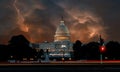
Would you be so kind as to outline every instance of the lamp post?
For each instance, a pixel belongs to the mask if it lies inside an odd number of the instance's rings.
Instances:
[[[106,50],[105,46],[103,45],[101,46],[100,47],[100,60],[102,65],[103,61],[102,63],[103,58],[103,54]]]
[[[64,50],[62,50],[63,54],[62,59],[63,62],[64,60]]]
[[[62,59],[64,62],[65,58],[64,59],[65,55],[64,57],[66,45],[61,45],[61,46],[63,53]]]
[[[45,55],[45,61],[49,62],[49,55],[48,52],[49,54],[49,49],[47,48]]]

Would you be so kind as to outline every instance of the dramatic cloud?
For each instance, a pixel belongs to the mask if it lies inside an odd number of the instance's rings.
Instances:
[[[94,9],[86,6],[87,5],[80,4],[77,8],[76,6],[72,6],[72,7],[71,9],[70,4],[64,4],[65,2],[63,3],[59,3],[59,4],[65,11],[65,13],[66,11],[68,15],[69,14],[72,18],[69,22],[73,23],[70,25],[70,30],[72,37],[73,41],[78,39],[82,41],[83,42],[87,42],[92,40],[93,41],[99,40],[98,39],[99,35],[102,35],[104,38],[105,40],[107,37],[107,35],[105,31],[106,29],[106,27],[104,27],[104,24],[101,18],[98,16],[97,15],[94,11]]]
[[[60,19],[61,21],[61,16],[64,16],[65,23],[68,27],[71,33],[71,39],[74,43],[74,41],[79,39],[80,40],[83,42],[96,41],[98,40],[98,36],[101,34],[104,39],[107,40],[111,40],[111,39],[120,41],[119,36],[116,32],[118,28],[116,29],[116,27],[111,23],[114,23],[115,22],[118,26],[119,20],[117,18],[119,15],[118,16],[113,12],[118,10],[119,13],[120,11],[117,9],[119,8],[117,3],[119,2],[115,1],[107,0],[103,1],[105,0],[98,1],[100,0],[93,1],[95,0],[1,0],[0,3],[0,43],[7,43],[12,36],[15,35],[22,34],[28,39],[32,42],[42,42],[47,40],[48,41],[53,41],[55,32],[56,29],[59,24]],[[118,8],[110,11],[110,9],[113,9],[112,6]],[[117,19],[115,19],[111,18],[113,17]],[[115,29],[115,30],[111,30],[111,29]],[[110,14],[112,17],[109,16]],[[117,22],[114,21],[118,20]],[[107,3],[108,5],[108,6],[106,5]],[[116,17],[114,17],[115,14]]]

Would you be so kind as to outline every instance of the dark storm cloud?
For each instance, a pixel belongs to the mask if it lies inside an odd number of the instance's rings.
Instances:
[[[9,0],[0,0],[0,43],[6,43],[10,37],[9,32],[11,32],[11,30],[12,30],[17,26],[15,25],[16,19],[15,20],[16,15],[14,9],[11,7],[13,7],[12,4],[12,0],[11,1]]]
[[[19,10],[20,10],[20,14],[24,20],[23,19],[23,24],[28,26],[29,27],[29,31],[27,32],[20,30],[19,26],[23,26],[22,24],[20,25],[17,24],[17,12],[13,4],[14,4],[14,0],[0,0],[0,38],[1,42],[0,43],[7,42],[12,35],[23,34],[29,39],[31,39],[31,37],[34,42],[41,42],[46,40],[51,41],[53,41],[56,28],[59,24],[61,18],[59,17],[64,16],[65,23],[69,28],[72,33],[72,37],[73,41],[77,39],[83,40],[84,42],[85,38],[87,41],[95,40],[93,38],[97,36],[98,32],[104,36],[107,40],[111,40],[111,39],[115,40],[120,41],[119,35],[120,36],[119,32],[119,27],[120,7],[120,1],[118,0],[15,0],[17,1],[16,5]],[[91,38],[87,36],[95,36]],[[76,35],[77,33],[78,35],[78,36]],[[96,35],[93,34],[95,33]]]
[[[104,24],[110,28],[107,29],[107,33],[109,37],[108,40],[113,40],[120,41],[120,37],[119,39],[120,33],[119,34],[120,28],[119,29],[120,24],[120,1],[118,0],[96,0],[93,2],[88,3],[93,6],[98,14],[99,14],[104,21]]]
[[[12,29],[15,22],[15,13],[11,6],[11,2],[8,1],[10,0],[6,1],[8,0],[1,0],[0,3],[0,32],[1,30],[0,35],[2,35],[7,32],[9,32],[5,29],[10,29],[11,30]]]
[[[40,42],[40,39],[42,41],[49,40],[47,41],[52,41],[54,37],[54,34],[56,29],[53,22],[54,22],[58,19],[57,18],[59,19],[61,15],[64,15],[61,13],[64,13],[63,9],[62,9],[57,5],[51,1],[50,0],[46,1],[45,0],[41,1],[41,2],[45,8],[46,9],[41,9],[35,8],[30,15],[25,18],[26,21],[24,22],[31,25],[31,30],[30,28],[31,33],[34,33],[30,35],[35,39],[36,37],[36,40],[39,39],[38,41]],[[48,36],[49,34],[49,38]],[[59,23],[59,20],[58,21]],[[57,22],[56,23],[57,25]]]

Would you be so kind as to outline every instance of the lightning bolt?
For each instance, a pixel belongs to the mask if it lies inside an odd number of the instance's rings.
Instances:
[[[21,31],[28,32],[29,30],[29,26],[23,22],[25,21],[25,20],[23,16],[20,11],[20,10],[17,6],[17,4],[18,0],[14,0],[14,4],[13,5],[17,13],[17,23],[19,26]]]
[[[14,0],[13,5],[16,11],[17,15],[17,23],[21,31],[26,32],[27,32],[28,35],[29,33],[30,38],[28,39],[32,42],[34,42],[34,41],[31,36],[29,29],[30,29],[30,25],[28,24],[26,24],[24,23],[25,19],[20,10],[17,6],[18,0]]]

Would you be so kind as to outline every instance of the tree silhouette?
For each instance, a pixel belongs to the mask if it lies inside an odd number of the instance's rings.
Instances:
[[[106,45],[107,51],[106,49],[107,53],[108,54],[106,54],[109,59],[120,59],[120,44],[116,41],[109,41]]]
[[[44,51],[45,50],[41,49],[40,50],[38,53],[37,57],[41,59],[43,59],[42,55],[43,56],[44,55]]]
[[[19,35],[17,36],[13,36],[9,42],[8,47],[9,45],[10,55],[11,57],[12,55],[15,59],[19,60],[22,60],[22,58],[27,58],[34,57],[35,53],[35,50],[30,47],[29,44],[30,43],[23,35]]]
[[[100,56],[99,45],[99,43],[95,42],[91,42],[89,43],[88,43],[84,49],[86,50],[84,50],[85,52],[86,58],[92,60],[98,60]]]
[[[72,54],[74,54],[74,58],[75,60],[79,60],[80,58],[81,53],[80,55],[80,53],[82,42],[78,40],[77,40],[73,46],[74,53]]]
[[[0,45],[0,61],[7,61],[9,56],[9,51],[7,45]]]

